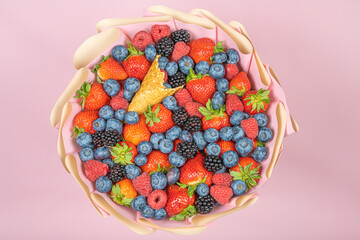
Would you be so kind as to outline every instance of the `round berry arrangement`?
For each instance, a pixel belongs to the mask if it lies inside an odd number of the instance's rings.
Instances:
[[[271,90],[254,89],[246,73],[236,65],[241,59],[237,50],[224,48],[221,41],[215,42],[208,37],[193,39],[188,29],[181,29],[171,32],[169,25],[153,25],[150,32],[140,30],[127,45],[117,45],[113,47],[109,56],[104,56],[92,70],[96,75],[97,81],[84,83],[76,93],[83,110],[75,116],[74,138],[81,150],[79,155],[88,179],[94,182],[97,191],[108,194],[115,203],[129,207],[141,213],[143,217],[158,220],[168,217],[172,220],[181,221],[197,214],[210,214],[216,207],[227,204],[235,196],[240,196],[257,186],[260,177],[261,163],[269,157],[266,145],[273,137],[273,131],[266,126],[269,120],[266,111],[271,100],[269,96]],[[158,88],[162,90],[154,102],[149,94],[149,88]],[[156,81],[162,81],[160,86],[155,85]]]

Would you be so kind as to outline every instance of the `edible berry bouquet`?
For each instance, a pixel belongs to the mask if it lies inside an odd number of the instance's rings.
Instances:
[[[235,211],[253,204],[257,199],[256,191],[267,181],[282,150],[282,138],[298,130],[298,126],[289,113],[284,94],[274,73],[269,67],[262,64],[242,25],[236,22],[227,25],[206,10],[195,9],[189,14],[160,6],[155,6],[148,9],[149,16],[138,19],[106,19],[96,24],[100,33],[90,38],[79,47],[74,57],[74,64],[78,72],[55,106],[51,116],[52,125],[58,125],[60,131],[58,147],[60,157],[65,167],[76,179],[98,212],[103,216],[111,214],[137,233],[148,234],[160,229],[180,234],[195,234],[205,230],[207,223]]]

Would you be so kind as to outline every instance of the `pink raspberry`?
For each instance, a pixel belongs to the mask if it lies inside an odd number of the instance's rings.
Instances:
[[[138,193],[143,196],[148,197],[152,191],[151,180],[151,178],[149,174],[145,172],[141,174],[141,175],[134,179],[132,181],[133,186]]]
[[[190,47],[183,42],[177,42],[174,47],[174,49],[172,55],[172,59],[177,62],[180,58],[184,56],[189,54],[190,50]]]
[[[233,182],[233,179],[229,173],[217,173],[213,175],[212,182],[216,185],[221,185],[230,187],[232,182]]]
[[[226,64],[225,67],[225,79],[229,80],[229,81],[233,79],[239,72],[239,70],[236,64]]]
[[[110,102],[110,106],[116,111],[116,110],[121,109],[127,110],[129,105],[129,103],[126,99],[122,97],[116,96],[117,97],[113,97]]]
[[[245,119],[241,121],[241,126],[245,133],[247,137],[252,138],[250,139],[255,139],[257,137],[258,133],[258,124],[255,118],[248,118],[250,119]]]
[[[163,208],[166,204],[167,200],[167,195],[165,192],[165,191],[158,189],[159,190],[154,190],[149,196],[147,200],[150,207],[151,207],[156,210]]]
[[[144,51],[147,45],[148,45],[152,43],[152,38],[150,34],[144,31],[139,31],[138,34],[137,32],[133,38],[132,43],[135,48],[140,51]]]
[[[231,187],[220,185],[214,185],[210,187],[210,194],[218,203],[222,205],[227,204],[230,199],[233,195],[233,191],[232,191]]]
[[[227,94],[226,99],[226,113],[230,116],[237,110],[244,111],[244,107],[242,102],[238,96],[234,94]]]
[[[187,102],[185,105],[185,109],[188,113],[190,117],[193,116],[198,116],[196,117],[202,118],[203,116],[198,109],[201,107],[203,107],[203,105],[197,102]]]
[[[185,89],[181,89],[176,92],[174,96],[177,101],[178,105],[182,107],[185,107],[186,103],[193,101],[193,100],[188,90],[184,88]]]
[[[104,176],[108,174],[109,169],[108,165],[99,161],[95,160],[89,160],[84,163],[85,173],[89,180],[94,181],[96,181],[100,176]]]
[[[151,35],[153,39],[156,43],[162,38],[168,36],[170,36],[170,27],[167,25],[160,25],[156,24],[151,27]]]
[[[163,69],[161,69],[159,70],[165,74],[164,79],[164,83],[168,83],[168,76],[167,72]]]

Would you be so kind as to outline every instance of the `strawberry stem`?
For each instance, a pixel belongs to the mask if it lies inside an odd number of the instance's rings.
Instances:
[[[224,52],[224,47],[222,45],[223,41],[219,41],[221,42],[218,42],[216,46],[214,48],[214,54],[220,52]]]
[[[150,127],[154,125],[154,123],[159,123],[161,119],[161,117],[157,117],[156,115],[158,114],[160,110],[160,106],[158,105],[156,110],[153,113],[151,109],[151,104],[149,104],[147,110],[144,114],[146,118],[146,124],[150,123],[149,125]]]
[[[250,111],[254,111],[256,108],[257,112],[259,112],[261,108],[261,110],[265,111],[264,107],[264,103],[270,103],[271,100],[269,96],[270,90],[265,90],[261,88],[256,94],[249,94],[249,97],[248,97],[243,100],[250,100],[247,102],[247,106],[252,105],[252,110]]]

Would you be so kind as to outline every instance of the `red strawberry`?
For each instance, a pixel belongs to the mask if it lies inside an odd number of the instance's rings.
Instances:
[[[133,77],[138,79],[139,81],[143,80],[150,67],[150,63],[146,58],[143,52],[137,50],[132,44],[128,43],[130,45],[129,46],[128,50],[130,54],[123,62],[123,66],[126,72],[128,73],[129,77]]]
[[[239,96],[243,96],[244,94],[250,90],[251,86],[250,82],[245,72],[240,72],[231,80],[229,86],[229,90],[225,93],[231,94],[235,94]]]
[[[88,111],[86,110],[79,113],[75,116],[75,127],[74,131],[76,135],[84,131],[90,133],[90,134],[94,134],[96,132],[93,128],[93,121],[99,118],[99,112],[97,111]]]
[[[225,79],[230,80],[234,78],[239,72],[238,68],[236,64],[231,64],[229,63],[225,65]]]
[[[163,208],[166,204],[167,200],[167,195],[165,191],[158,189],[156,190],[154,190],[149,196],[147,200],[149,206],[156,210]]]
[[[130,142],[126,142],[124,141],[117,144],[115,145],[117,146],[112,147],[111,152],[110,150],[112,157],[113,161],[116,163],[124,165],[133,164],[134,162],[134,160],[137,155],[138,154],[136,145]]]
[[[258,124],[255,118],[249,118],[241,121],[241,126],[245,133],[247,137],[252,138],[250,139],[255,139],[257,137],[258,133]]]
[[[230,199],[233,195],[233,191],[232,191],[231,187],[220,185],[214,185],[210,187],[210,194],[219,204],[223,205],[227,204]]]
[[[264,91],[266,90],[261,89],[258,91],[248,91],[243,97],[243,101],[245,112],[249,114],[253,115],[257,113],[262,113],[266,111],[267,109],[271,99],[269,97],[270,90]]]
[[[121,80],[125,80],[128,76],[128,75],[120,64],[119,62],[118,62],[110,56],[106,57],[102,56],[102,58],[100,64],[96,65],[93,69],[94,74],[96,72],[98,77],[104,81],[109,80],[107,79]]]
[[[144,31],[140,31],[134,35],[132,42],[134,47],[140,51],[144,51],[147,45],[151,44],[152,42],[152,38],[150,34]]]
[[[129,103],[125,98],[121,97],[113,97],[110,102],[110,106],[116,111],[116,110],[121,109],[127,110],[129,105]]]
[[[152,173],[150,172],[163,171],[168,171],[171,166],[171,164],[168,159],[168,154],[163,153],[159,151],[155,150],[156,151],[152,151],[148,156],[147,154],[147,163],[144,165],[140,167],[143,172]]]
[[[155,104],[152,108],[150,104],[147,110],[144,114],[146,118],[146,123],[148,127],[149,130],[154,133],[161,133],[165,132],[171,128],[175,125],[172,116],[172,112],[168,109],[162,104]]]
[[[108,105],[110,101],[110,97],[108,96],[104,90],[102,85],[101,84],[96,82],[94,83],[90,83],[84,82],[80,90],[77,90],[75,98],[82,98],[80,103],[82,107],[88,110],[98,110],[105,105]]]
[[[225,141],[221,139],[219,139],[216,143],[219,145],[221,150],[219,156],[221,157],[223,153],[225,153],[227,151],[236,151],[235,147],[235,143],[232,141]]]
[[[204,116],[202,118],[202,126],[204,131],[210,128],[214,128],[219,131],[224,127],[229,126],[230,126],[230,122],[229,117],[224,111],[224,107],[220,108],[221,109],[214,110],[210,99],[209,99],[206,105],[206,109],[205,107],[200,107],[199,110]]]
[[[227,114],[231,116],[233,113],[234,112],[238,110],[240,111],[244,111],[244,107],[242,102],[238,96],[234,94],[227,94],[226,99],[226,110]]]
[[[141,174],[141,175],[134,179],[132,181],[133,186],[138,193],[143,196],[148,197],[152,191],[151,180],[151,178],[149,174],[145,172]]]
[[[156,43],[162,38],[168,36],[170,36],[170,27],[167,25],[160,25],[156,24],[151,27],[151,35],[153,39]]]
[[[259,173],[260,171],[260,166],[253,158],[249,157],[241,157],[240,156],[238,165],[234,166],[235,167],[230,168],[230,174],[233,178],[235,180],[239,179],[245,182],[249,188],[253,189],[253,186],[256,186],[260,178],[261,178]]]
[[[199,108],[201,107],[205,107],[201,104],[196,102],[188,102],[187,104],[186,102],[185,109],[188,113],[190,117],[194,116],[198,116],[197,117],[201,118],[204,116],[200,113]]]
[[[214,52],[214,49],[215,45],[214,41],[208,38],[201,38],[194,41],[193,41],[189,44],[190,48],[189,56],[193,59],[196,64],[200,62],[201,61],[206,61],[210,63],[211,63],[210,59],[212,56]]]
[[[185,106],[188,102],[192,102],[193,100],[188,90],[186,89],[181,89],[177,91],[174,96],[177,101],[178,105],[181,107],[185,107]]]
[[[190,69],[190,73],[188,77],[186,88],[190,93],[192,97],[193,100],[200,103],[204,105],[208,102],[208,100],[212,98],[216,90],[216,81],[212,78],[209,76],[201,76],[201,74],[196,75],[193,69],[191,67]]]
[[[230,187],[232,182],[233,182],[233,180],[230,174],[228,173],[216,173],[215,175],[214,173],[212,180],[215,185],[221,185]]]
[[[96,181],[100,176],[104,176],[108,174],[109,169],[108,165],[99,161],[95,160],[89,160],[84,163],[85,173],[89,180],[94,181]]]
[[[189,54],[190,50],[190,48],[186,43],[182,42],[177,42],[174,47],[174,49],[172,55],[172,60],[176,61],[176,62],[182,57]]]
[[[165,209],[167,213],[172,219],[169,220],[176,220],[180,221],[195,214],[194,208],[192,205],[194,204],[195,200],[195,195],[194,193],[190,198],[187,191],[188,190],[184,188],[180,188],[180,186],[174,185],[170,185],[167,190],[168,198],[167,202],[165,206]]]

